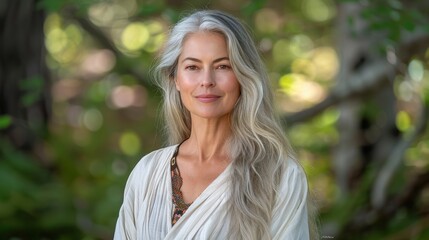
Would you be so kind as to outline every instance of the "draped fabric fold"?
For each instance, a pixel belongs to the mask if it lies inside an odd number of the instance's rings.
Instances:
[[[186,212],[173,227],[171,223],[173,210],[170,161],[177,146],[175,145],[152,152],[141,159],[130,175],[124,191],[124,200],[119,213],[114,236],[114,240],[129,240],[188,239],[227,239],[229,223],[228,212],[228,200],[230,196],[229,176],[231,172],[231,164],[226,168],[200,195],[189,207]],[[308,239],[307,206],[306,208],[307,186],[305,174],[297,164],[291,160],[285,173],[279,192],[279,197],[273,214],[272,231],[272,239]]]

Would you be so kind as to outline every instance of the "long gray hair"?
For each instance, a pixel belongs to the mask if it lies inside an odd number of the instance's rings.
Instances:
[[[236,18],[219,11],[205,10],[196,12],[183,19],[171,30],[169,38],[162,53],[159,64],[156,69],[158,74],[157,79],[164,95],[164,116],[170,144],[177,144],[190,137],[191,129],[191,119],[189,111],[182,105],[179,94],[175,86],[174,80],[179,57],[183,43],[188,34],[203,31],[217,32],[223,34],[227,44],[230,61],[235,74],[240,85],[241,95],[231,115],[231,125],[232,135],[230,141],[230,153],[233,171],[231,175],[232,187],[229,215],[231,220],[230,231],[230,239],[270,239],[270,225],[275,202],[277,189],[288,159],[294,158],[292,151],[273,108],[273,97],[266,71],[252,38],[242,24]]]

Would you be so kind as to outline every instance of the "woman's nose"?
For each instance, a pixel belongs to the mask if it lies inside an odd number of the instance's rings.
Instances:
[[[202,86],[208,87],[212,87],[215,86],[215,75],[213,70],[206,70],[208,71],[204,71],[204,74],[202,78],[201,85]]]

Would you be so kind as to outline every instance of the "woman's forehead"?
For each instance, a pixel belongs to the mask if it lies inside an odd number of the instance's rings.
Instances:
[[[225,38],[222,34],[215,32],[197,32],[187,37],[187,38],[183,43],[182,49],[181,53],[179,57],[181,59],[188,58],[197,58],[211,56],[215,56],[221,58],[228,57],[228,51],[226,42]]]

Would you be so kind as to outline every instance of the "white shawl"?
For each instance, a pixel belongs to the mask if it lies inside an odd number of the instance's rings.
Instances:
[[[227,239],[229,221],[227,214],[227,202],[229,198],[229,186],[228,177],[231,171],[230,164],[202,193],[190,206],[186,212],[172,228],[171,224],[173,209],[170,163],[171,158],[177,146],[175,145],[152,152],[141,159],[130,175],[125,188],[124,199],[116,225],[114,239],[119,240],[204,239]],[[305,175],[301,167],[291,160],[285,172],[279,191],[279,196],[274,210],[271,230],[273,239],[289,239],[294,240],[309,239],[306,201],[307,195],[307,183]]]

